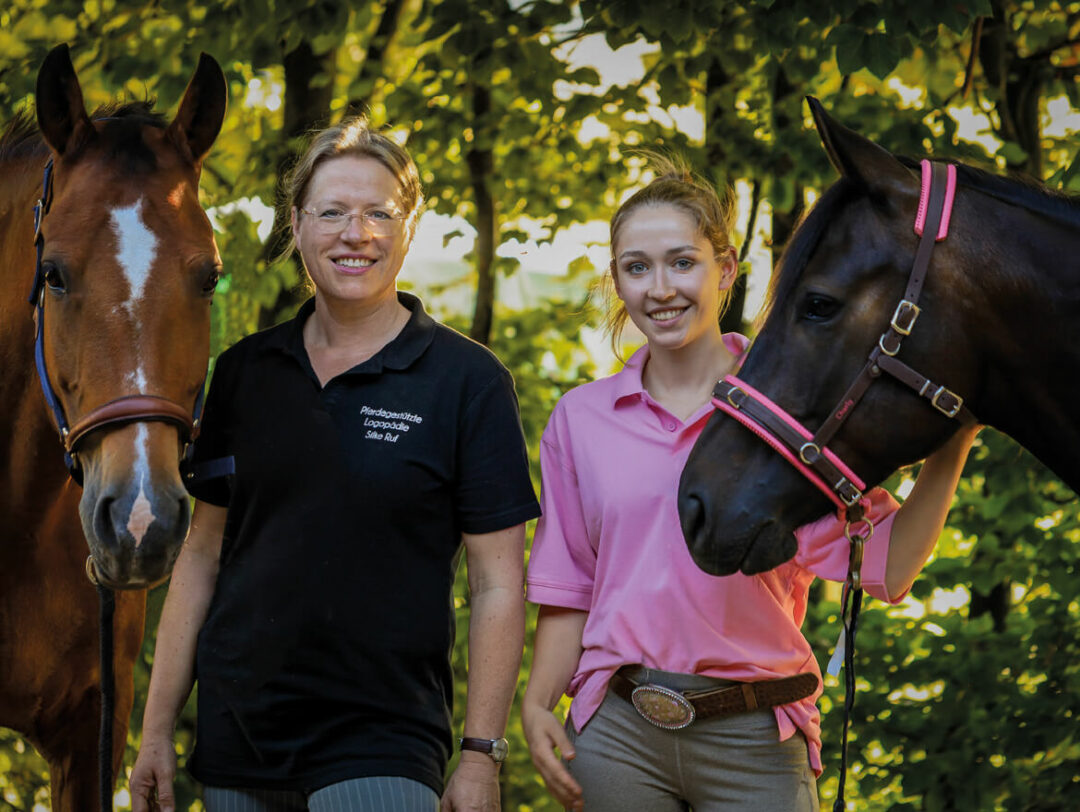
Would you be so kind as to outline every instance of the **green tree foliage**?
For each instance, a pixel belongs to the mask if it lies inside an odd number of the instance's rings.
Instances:
[[[819,191],[835,177],[809,121],[802,97],[813,93],[842,120],[898,153],[950,155],[1028,171],[1067,191],[1080,188],[1075,137],[1046,129],[1047,99],[1064,95],[1074,111],[1079,105],[1080,3],[1057,0],[842,0],[761,0],[757,2],[610,0],[384,0],[356,5],[323,0],[231,0],[201,5],[185,0],[9,0],[0,9],[0,120],[30,105],[37,65],[56,41],[69,41],[91,107],[118,94],[176,104],[200,49],[218,57],[227,73],[231,99],[228,118],[204,170],[203,201],[214,210],[227,275],[214,302],[212,347],[215,354],[248,332],[288,316],[304,294],[294,262],[280,258],[282,217],[270,239],[261,239],[245,208],[229,205],[254,197],[272,205],[298,136],[313,127],[359,111],[406,143],[421,169],[430,210],[464,218],[478,233],[466,274],[439,287],[468,286],[473,306],[433,310],[455,327],[489,344],[514,372],[536,482],[538,440],[554,403],[566,389],[604,373],[585,350],[582,335],[598,321],[585,302],[589,262],[575,261],[567,295],[514,310],[499,301],[500,283],[518,271],[518,262],[496,252],[508,240],[551,240],[571,225],[609,218],[623,191],[641,178],[642,159],[632,148],[658,146],[682,153],[715,184],[745,181],[775,250],[781,249],[811,191]],[[1052,810],[1080,808],[1076,763],[1077,527],[1076,497],[1006,440],[987,431],[970,463],[935,558],[903,607],[867,606],[858,651],[860,690],[853,731],[850,803],[859,810]],[[17,735],[0,730],[0,805],[26,811],[48,799],[45,765]],[[506,810],[555,810],[530,764],[516,712],[510,721],[511,756],[501,777]],[[574,54],[595,33],[612,47],[645,45],[642,77],[610,84]],[[134,762],[163,588],[150,593],[146,643],[135,673],[137,701],[125,764]],[[836,590],[818,584],[805,629],[823,661],[838,631]],[[835,792],[842,694],[830,684],[823,700],[826,772],[820,787],[826,803]],[[463,575],[458,584],[457,726],[463,707],[469,603]],[[955,106],[981,112],[1001,146],[961,140]],[[697,111],[704,134],[688,134],[672,126],[673,105]],[[195,733],[192,701],[177,727],[181,760],[190,753]],[[198,787],[182,772],[177,786],[181,809],[199,809]],[[753,316],[736,307],[732,324]],[[532,657],[526,650],[519,695]]]

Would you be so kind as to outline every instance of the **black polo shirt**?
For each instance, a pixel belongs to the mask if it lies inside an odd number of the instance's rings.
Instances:
[[[530,479],[511,375],[486,348],[431,320],[416,297],[398,293],[412,315],[400,334],[375,356],[320,386],[302,343],[302,326],[315,307],[310,299],[292,321],[245,338],[219,356],[206,403],[202,433],[196,445],[196,463],[232,456],[235,475],[190,485],[194,497],[229,509],[215,593],[197,645],[198,714],[197,743],[189,765],[196,778],[209,785],[312,790],[341,780],[374,775],[407,776],[441,792],[451,747],[452,651],[454,639],[453,586],[463,533],[485,533],[510,527],[540,515]]]

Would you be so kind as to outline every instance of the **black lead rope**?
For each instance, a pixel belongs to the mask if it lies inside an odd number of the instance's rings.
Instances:
[[[101,812],[109,812],[112,808],[112,790],[113,786],[112,765],[114,702],[115,685],[113,657],[113,619],[115,607],[115,596],[113,591],[97,583],[97,589],[99,597],[99,649],[100,667],[101,713],[99,733],[99,774],[100,808]]]
[[[844,679],[845,689],[844,718],[842,734],[840,773],[836,800],[832,812],[844,812],[845,808],[844,796],[847,771],[848,739],[851,718],[855,703],[856,681],[854,664],[855,640],[863,593],[862,587],[853,588],[849,582],[844,589],[841,610],[841,618],[844,628]],[[850,617],[847,616],[850,605]]]

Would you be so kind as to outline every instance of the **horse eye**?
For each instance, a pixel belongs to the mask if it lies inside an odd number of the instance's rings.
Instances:
[[[218,267],[213,267],[208,272],[201,290],[203,294],[208,295],[214,292],[222,276],[222,269]]]
[[[824,295],[810,293],[806,298],[803,310],[803,318],[813,321],[823,321],[827,320],[836,314],[840,306],[840,301]]]
[[[52,263],[43,264],[44,282],[53,292],[60,293],[66,292],[66,284],[62,274],[57,266]]]

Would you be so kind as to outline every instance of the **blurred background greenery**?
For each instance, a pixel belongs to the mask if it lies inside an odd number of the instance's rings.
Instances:
[[[740,3],[711,0],[440,0],[220,0],[209,5],[182,0],[6,0],[0,7],[0,120],[29,105],[38,64],[54,44],[69,41],[90,107],[118,95],[175,104],[201,50],[216,56],[227,73],[231,100],[225,127],[204,168],[203,199],[214,215],[227,273],[213,307],[214,354],[249,332],[287,318],[304,296],[293,260],[274,260],[280,237],[272,213],[279,177],[303,132],[361,110],[407,145],[419,164],[430,204],[400,283],[422,295],[436,315],[495,350],[515,374],[535,478],[537,445],[550,408],[566,389],[616,368],[598,333],[588,291],[606,266],[606,222],[624,192],[643,178],[638,146],[658,146],[681,153],[709,180],[736,185],[739,200],[740,292],[724,326],[750,331],[764,282],[801,212],[834,177],[810,123],[803,96],[817,95],[837,118],[898,153],[955,157],[1025,173],[1065,191],[1080,189],[1075,131],[1080,130],[1080,2],[1033,0],[762,0]],[[1080,810],[1077,561],[1080,552],[1076,496],[1006,438],[985,431],[972,456],[935,556],[909,598],[899,608],[870,604],[863,614],[848,807],[861,810]],[[0,809],[48,809],[47,775],[43,761],[14,733],[0,729]],[[555,810],[530,763],[516,712],[510,722],[511,755],[501,774],[504,810]],[[805,630],[824,662],[838,633],[838,587],[817,584]],[[135,675],[137,695],[124,769],[134,761],[163,587],[150,593],[146,641]],[[824,807],[835,793],[842,694],[831,678],[823,699],[826,771],[820,784]],[[457,714],[463,706],[468,600],[461,575],[458,591]],[[181,810],[201,810],[197,786],[183,773],[177,787]],[[191,703],[177,734],[182,760],[194,740]],[[117,783],[116,808],[127,809],[126,775]],[[901,472],[888,483],[904,493],[913,472]]]

